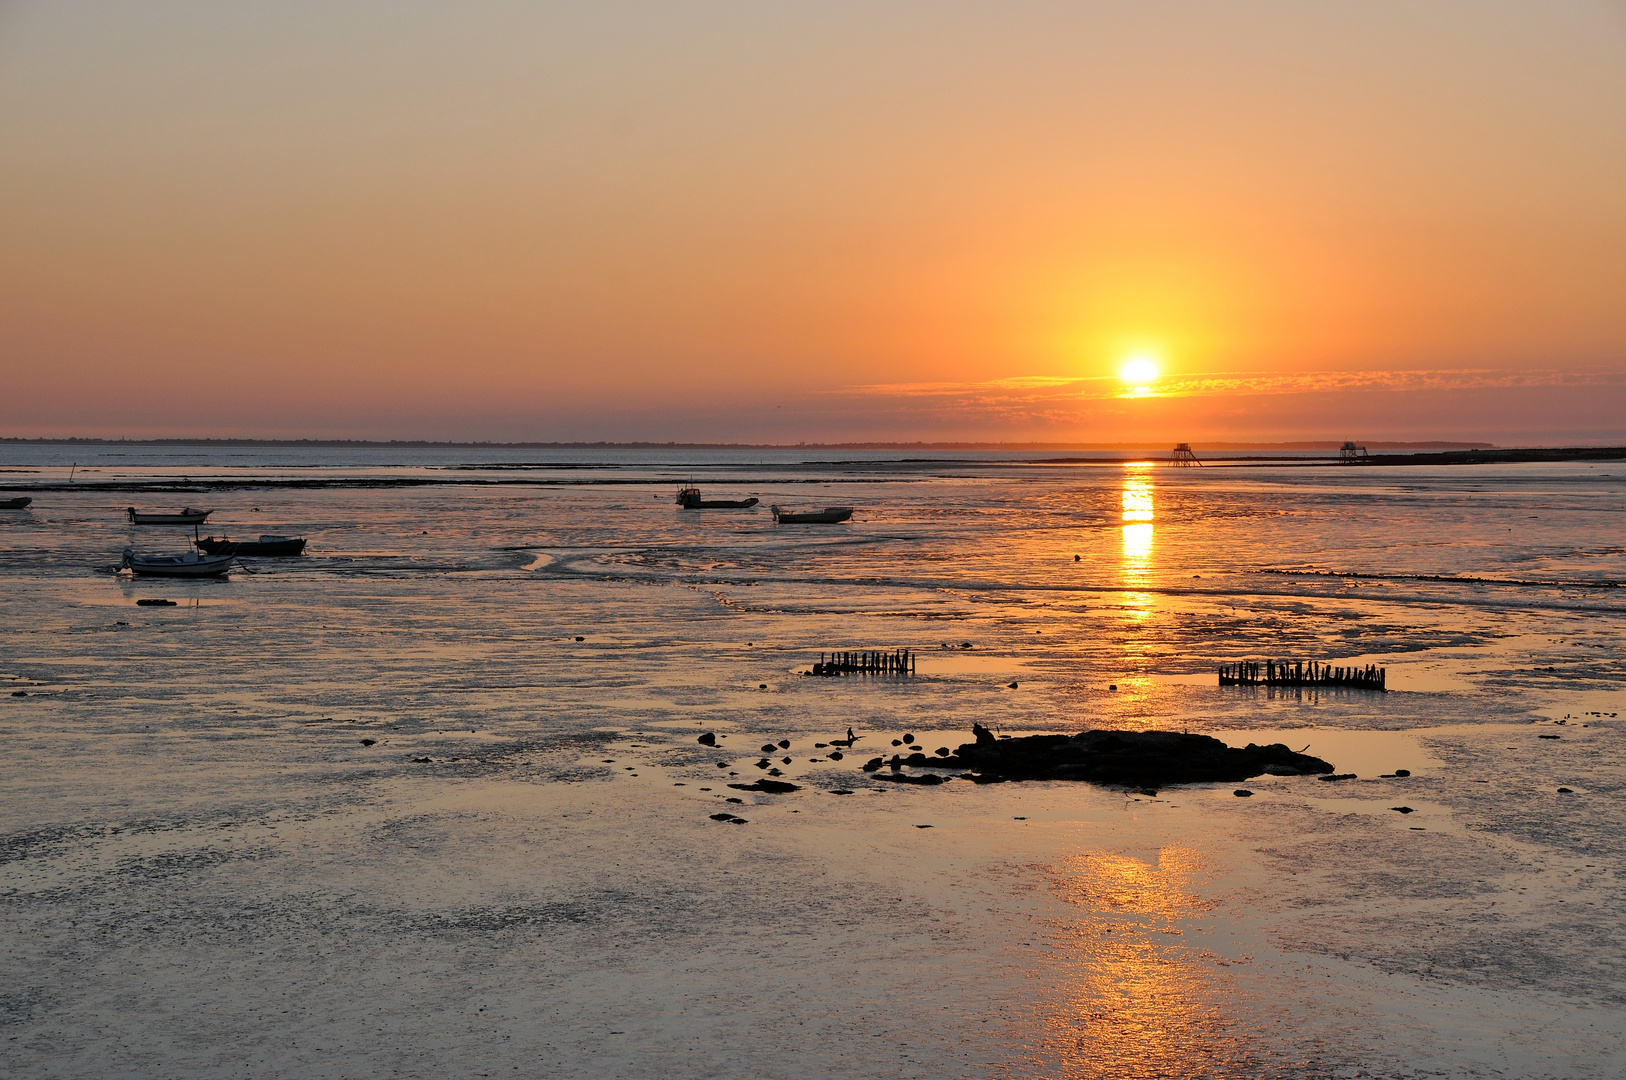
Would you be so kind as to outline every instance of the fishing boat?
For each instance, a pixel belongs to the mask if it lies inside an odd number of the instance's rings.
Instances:
[[[785,524],[830,524],[844,522],[850,519],[853,513],[853,507],[827,507],[820,511],[796,512],[783,510],[777,505],[772,505],[771,509],[776,523]]]
[[[204,537],[196,541],[199,550],[210,555],[232,555],[254,557],[291,557],[301,555],[307,540],[302,537],[289,537],[280,535],[262,534],[257,541],[245,541],[233,542],[224,538]]]
[[[198,510],[188,507],[177,513],[170,514],[141,512],[132,507],[128,507],[126,513],[131,524],[144,525],[197,525],[203,523],[212,514],[213,510]]]
[[[138,556],[129,548],[125,548],[120,569],[127,568],[137,575],[179,577],[212,577],[224,575],[228,570],[234,555],[205,555],[190,551],[178,556]]]
[[[758,504],[760,499],[753,497],[742,500],[704,500],[699,488],[690,486],[679,489],[676,501],[679,506],[685,509],[715,509],[748,508]]]
[[[0,509],[23,509],[29,506],[32,501],[31,497],[18,497],[0,500]]]

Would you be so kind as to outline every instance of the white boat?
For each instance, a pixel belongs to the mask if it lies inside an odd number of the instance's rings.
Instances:
[[[230,554],[217,556],[201,555],[193,551],[175,556],[138,556],[129,548],[125,548],[121,568],[129,568],[135,575],[181,577],[211,577],[224,575],[236,556]]]
[[[772,505],[771,509],[776,523],[811,524],[830,524],[843,522],[849,520],[853,513],[853,507],[827,507],[820,511],[796,512],[783,510],[777,505]]]

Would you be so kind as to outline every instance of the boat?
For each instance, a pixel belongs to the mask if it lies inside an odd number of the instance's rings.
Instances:
[[[301,555],[307,540],[302,537],[289,537],[280,535],[262,534],[257,541],[245,541],[233,542],[224,538],[204,537],[196,541],[198,548],[208,555],[232,555],[254,557],[291,557]]]
[[[684,509],[715,509],[748,508],[759,504],[759,498],[752,497],[742,500],[706,500],[701,497],[700,489],[691,486],[681,488],[677,495],[677,504]]]
[[[198,510],[188,507],[177,513],[170,514],[141,512],[132,507],[128,507],[126,512],[130,523],[140,525],[197,525],[202,523],[212,514],[213,510]]]
[[[129,568],[137,575],[179,577],[211,577],[225,575],[233,559],[234,555],[203,555],[190,551],[178,556],[138,556],[129,548],[125,548],[121,568]]]
[[[830,524],[844,522],[850,519],[853,513],[853,507],[826,507],[821,511],[795,512],[783,510],[777,505],[772,505],[771,509],[776,523],[807,524]]]
[[[0,509],[23,509],[29,506],[32,501],[31,497],[18,497],[0,500]]]

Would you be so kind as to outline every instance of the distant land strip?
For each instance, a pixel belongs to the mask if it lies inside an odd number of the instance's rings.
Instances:
[[[202,438],[117,439],[94,437],[38,438],[0,437],[0,444],[151,446],[227,446],[455,449],[552,449],[556,450],[647,449],[716,450],[863,450],[886,451],[933,450],[1034,452],[1065,451],[1168,452],[1164,444],[1069,442],[884,441],[763,443],[629,441],[525,442],[402,440]],[[1343,443],[1339,439],[1283,442],[1212,442],[1193,444],[1198,450],[1217,451],[1251,450],[1262,451],[1338,450]],[[1366,442],[1362,444],[1367,450],[1493,450],[1495,444],[1455,440]]]

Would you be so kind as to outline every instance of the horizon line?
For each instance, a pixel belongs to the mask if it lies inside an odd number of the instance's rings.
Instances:
[[[867,450],[1134,451],[1166,448],[1165,442],[963,441],[944,440],[765,443],[634,440],[510,441],[394,439],[183,437],[159,438],[55,437],[0,436],[0,444],[181,446],[335,446],[397,448],[578,449],[797,450]],[[1339,450],[1346,440],[1329,440],[1192,442],[1188,446],[1210,450]],[[1463,440],[1387,440],[1358,442],[1365,449],[1401,450],[1500,449],[1495,443]]]

